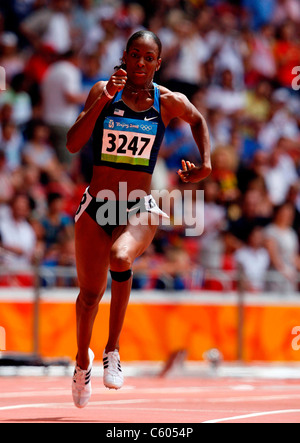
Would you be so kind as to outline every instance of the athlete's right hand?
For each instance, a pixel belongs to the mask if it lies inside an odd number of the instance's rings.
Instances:
[[[118,92],[122,90],[125,86],[127,81],[127,72],[123,69],[118,69],[111,77],[106,86],[106,88],[109,94],[113,96]]]

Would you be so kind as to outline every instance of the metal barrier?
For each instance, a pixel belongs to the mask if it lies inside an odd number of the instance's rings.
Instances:
[[[75,287],[78,285],[77,280],[77,272],[75,267],[51,266],[38,265],[20,269],[15,268],[11,269],[4,266],[0,266],[0,286],[22,287],[23,286],[32,287],[36,290],[41,287]],[[188,282],[193,282],[183,289],[190,290],[194,290],[209,289],[205,286],[205,282],[212,280],[217,280],[220,284],[220,290],[225,292],[236,291],[247,288],[247,279],[244,271],[241,269],[232,270],[210,269],[195,266],[188,272],[179,274]],[[282,285],[290,284],[290,288],[294,287],[294,291],[288,291],[300,295],[300,273],[297,274],[293,284],[276,271],[271,270],[266,273],[265,278],[263,292],[279,292],[283,293]],[[166,290],[174,290],[173,283],[176,277],[169,275],[164,275],[163,272],[157,276],[163,278],[166,283]],[[134,272],[134,278],[148,278],[151,274],[151,269],[147,272],[142,272],[138,271]],[[22,277],[27,277],[27,281],[22,283]],[[108,275],[108,288],[110,285],[110,275]]]

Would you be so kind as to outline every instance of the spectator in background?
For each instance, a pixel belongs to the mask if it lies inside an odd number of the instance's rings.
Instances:
[[[44,216],[47,210],[47,206],[46,191],[41,179],[41,171],[36,165],[32,164],[22,166],[18,171],[14,180],[15,184],[15,188],[17,192],[21,192],[26,193],[30,200],[31,208],[31,216],[34,218],[39,218]]]
[[[30,206],[28,197],[23,194],[16,194],[11,203],[11,210],[8,215],[0,220],[1,253],[3,262],[9,269],[18,270],[26,270],[30,267],[34,258],[36,239],[34,231],[28,221],[28,218],[30,214]]]
[[[0,106],[6,104],[10,104],[12,108],[12,119],[15,124],[19,126],[19,129],[23,130],[32,117],[32,106],[30,97],[27,91],[26,79],[23,73],[20,73],[13,77],[11,81],[10,87],[4,92],[0,96]]]
[[[249,69],[251,73],[251,77],[254,81],[258,79],[262,80],[263,79],[274,80],[276,75],[276,63],[273,48],[275,40],[275,27],[269,24],[265,24],[256,34],[252,34],[251,43],[251,52],[249,55]]]
[[[27,79],[28,79],[30,86],[34,85],[39,87],[50,65],[56,61],[60,57],[51,46],[43,44],[28,58],[25,67],[24,71]]]
[[[167,67],[164,71],[165,81],[167,81],[167,86],[172,90],[180,90],[190,98],[196,91],[202,80],[202,66],[208,59],[210,55],[208,48],[203,40],[197,31],[196,24],[190,20],[176,9],[170,13],[169,18],[173,33],[172,44],[167,47],[167,59],[165,62]]]
[[[77,118],[79,111],[79,106],[85,102],[87,94],[82,92],[81,79],[81,73],[78,65],[79,61],[77,52],[72,50],[65,54],[62,60],[57,62],[50,66],[42,82],[42,86],[43,118],[49,127],[51,132],[51,140],[61,163],[68,167],[70,166],[73,157],[68,152],[66,148],[66,136],[69,129]]]
[[[29,42],[31,46],[37,49],[43,44],[49,45],[56,51],[61,54],[66,52],[71,49],[72,44],[71,35],[72,28],[71,17],[71,12],[72,4],[71,0],[50,0],[50,7],[41,8],[29,15],[21,24],[20,29]]]
[[[6,164],[6,157],[4,151],[0,150],[0,205],[7,204],[12,198],[14,194],[14,189],[13,184],[12,175]]]
[[[186,278],[191,270],[192,264],[189,256],[185,250],[179,247],[171,245],[165,250],[165,258],[163,263],[158,274],[155,289],[183,290],[187,287],[187,283]]]
[[[58,55],[52,47],[48,45],[43,44],[27,59],[26,64],[24,71],[28,85],[28,93],[29,93],[34,111],[34,115],[41,116],[41,90],[40,90],[42,81],[49,67],[53,63],[58,60]]]
[[[221,80],[220,85],[215,85],[208,87],[207,92],[206,99],[206,103],[208,108],[213,109],[217,108],[221,110],[226,116],[242,115],[246,104],[246,96],[244,90],[239,90],[234,87],[233,80],[233,74],[231,70],[225,69],[221,75]]]
[[[50,273],[44,277],[43,282],[44,286],[73,287],[79,286],[78,285],[77,275],[74,269],[75,267],[75,246],[74,239],[67,235],[62,235],[57,243],[53,244],[51,248],[46,250],[46,251],[42,256],[41,262],[43,266],[47,266],[50,270],[53,267],[71,268],[69,271],[65,272],[64,271],[56,273],[56,272]],[[43,240],[42,243],[42,247],[45,247]]]
[[[58,243],[59,243],[63,236],[68,235],[73,239],[73,222],[71,218],[63,212],[63,206],[64,202],[62,194],[57,193],[53,192],[48,195],[48,212],[46,216],[40,221],[44,229],[44,240],[46,244],[46,249],[50,249],[52,246],[56,247]]]
[[[273,216],[274,208],[274,207],[268,193],[265,181],[262,177],[258,177],[250,181],[247,190],[250,191],[254,191],[258,192],[260,196],[260,200],[258,202],[258,212],[260,216],[270,221]]]
[[[27,143],[24,144],[22,155],[23,159],[23,163],[27,165],[33,165],[37,167],[40,171],[42,173],[46,174],[48,178],[51,178],[55,173],[59,167],[58,160],[54,151],[49,142],[50,131],[47,125],[41,120],[32,120],[29,130]]]
[[[252,230],[257,226],[263,227],[269,224],[270,220],[268,217],[266,217],[262,210],[262,206],[263,196],[257,189],[253,190],[248,190],[244,195],[242,199],[242,210],[240,216],[236,216],[236,213],[234,219],[229,220],[229,231],[237,238],[244,243],[247,241]]]
[[[218,145],[228,145],[230,141],[230,137],[231,123],[224,113],[220,108],[210,108],[207,113],[207,121],[210,137],[211,143],[211,147],[212,153]]]
[[[297,142],[300,137],[300,132],[296,115],[292,108],[292,103],[291,96],[288,90],[284,88],[280,88],[273,91],[270,101],[270,110],[269,117],[260,128],[257,138],[262,148],[266,151],[271,152],[281,138],[286,138],[293,142]]]
[[[0,142],[2,138],[2,128],[4,124],[9,122],[13,121],[13,108],[11,104],[7,103],[3,104],[5,105],[0,106]]]
[[[264,174],[264,178],[270,199],[274,206],[284,203],[287,197],[290,187],[298,182],[298,176],[294,161],[284,150],[282,147],[282,140],[277,145],[269,155],[269,161],[268,166]]]
[[[96,11],[95,4],[94,0],[78,0],[74,6],[72,10],[72,31],[73,43],[75,39],[75,47],[82,48],[85,43],[86,37],[88,33],[97,23],[97,16]]]
[[[5,69],[6,75],[6,80],[9,84],[13,77],[18,74],[22,73],[24,69],[25,61],[24,56],[19,53],[18,48],[18,39],[17,35],[11,32],[4,32],[0,37],[0,65]]]
[[[272,87],[270,82],[266,80],[260,80],[253,89],[248,90],[246,94],[246,98],[244,112],[245,110],[244,116],[250,123],[255,122],[264,122],[268,120],[270,113],[271,104],[270,100],[272,91]]]
[[[2,136],[0,142],[0,150],[5,154],[6,164],[8,169],[12,172],[20,168],[21,164],[22,147],[24,142],[23,137],[18,128],[12,121],[7,121],[2,126]]]
[[[88,93],[94,84],[104,79],[100,75],[100,59],[97,53],[84,53],[81,58],[80,65],[82,76],[82,91]]]
[[[48,206],[48,210],[44,217],[37,221],[41,231],[40,240],[41,245],[40,248],[44,251],[41,257],[41,261],[44,266],[53,267],[53,266],[74,267],[75,265],[75,252],[74,233],[73,220],[65,212],[63,207],[65,202],[62,194],[55,192],[49,193],[47,198]],[[44,283],[45,285],[68,286],[75,286],[77,282],[76,277],[76,272],[74,276],[64,275],[53,276],[46,279]]]
[[[241,268],[243,272],[245,280],[244,282],[246,291],[263,291],[266,287],[266,278],[270,263],[270,259],[268,251],[264,246],[264,229],[256,225],[249,234],[245,245],[238,249],[235,254],[235,261]]]
[[[297,275],[297,271],[300,271],[300,267],[299,246],[297,234],[292,228],[295,215],[295,208],[289,203],[285,203],[276,209],[273,221],[265,230],[266,240],[266,244],[271,260],[271,268],[279,273],[276,276],[275,281],[271,281],[271,288],[278,291],[283,294],[289,292],[294,292],[296,289]]]
[[[237,126],[232,132],[232,137],[231,144],[235,149],[240,159],[239,164],[240,168],[247,167],[251,165],[257,153],[262,150],[262,148],[259,142],[257,137],[261,127],[261,121],[251,121],[249,120],[248,124],[244,127]]]
[[[299,4],[298,0],[277,0],[275,7],[275,9],[272,16],[272,23],[277,24],[275,25],[280,25],[285,22],[291,20],[298,24],[300,23],[300,11]]]
[[[99,74],[102,79],[108,80],[114,68],[122,57],[124,48],[126,43],[125,40],[118,30],[117,21],[117,9],[115,5],[103,4],[95,13],[95,15],[98,19],[96,24],[87,34],[83,48],[83,53],[97,53],[100,61],[100,69]]]
[[[76,39],[82,48],[85,41],[85,38],[89,31],[95,27],[97,23],[97,16],[96,11],[93,0],[79,0],[73,12],[73,25],[75,29],[77,34]]]
[[[294,22],[290,21],[286,21],[281,25],[280,30],[280,38],[275,43],[274,50],[275,58],[277,65],[277,78],[279,82],[282,86],[287,88],[291,88],[292,82],[294,77],[292,73],[293,68],[299,65],[300,56],[300,52],[299,39],[296,33],[296,26]]]
[[[9,1],[3,0],[0,5],[0,9],[4,11],[5,19],[5,24],[8,29],[14,32],[19,32],[19,28],[20,24],[27,16],[31,14],[34,9],[38,9],[44,6],[48,3],[48,0],[11,0]],[[23,37],[22,39],[22,45],[24,44]]]
[[[247,163],[240,163],[237,173],[238,182],[238,186],[242,194],[245,194],[249,187],[249,185],[253,180],[260,179],[264,181],[264,177],[268,169],[269,157],[267,153],[260,149],[257,149]]]
[[[220,201],[225,205],[229,205],[230,203],[235,201],[239,198],[240,194],[238,187],[237,174],[238,158],[232,147],[228,146],[221,145],[216,147],[212,154],[212,162],[213,168],[211,176],[219,185],[220,189]]]
[[[73,268],[74,269],[76,265],[75,254],[75,246],[74,237],[64,236],[60,241],[58,247],[58,252],[56,264],[57,266]],[[70,276],[71,275],[63,276],[57,276],[56,282],[56,286],[63,287],[78,287],[78,282],[77,275],[74,271],[74,274]]]
[[[225,71],[229,71],[234,74],[233,77],[233,87],[240,90],[244,88],[244,79],[245,71],[243,50],[245,46],[244,41],[242,37],[241,32],[237,32],[238,28],[239,17],[229,9],[231,8],[226,9],[218,16],[219,26],[218,36],[216,40],[215,53],[215,65],[217,73],[220,74]]]

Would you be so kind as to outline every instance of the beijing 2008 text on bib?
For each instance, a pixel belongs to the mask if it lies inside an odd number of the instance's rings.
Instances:
[[[132,119],[124,119],[112,116],[114,117],[106,117],[104,121],[101,160],[109,162],[148,166],[149,164],[151,153],[157,132],[158,124],[151,121]]]

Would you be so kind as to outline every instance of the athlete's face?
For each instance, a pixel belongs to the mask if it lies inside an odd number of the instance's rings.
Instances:
[[[141,37],[132,43],[128,51],[124,53],[123,59],[126,64],[128,79],[133,83],[137,85],[147,85],[151,83],[155,73],[160,67],[161,63],[161,59],[159,56],[159,50],[155,41],[150,37]]]

